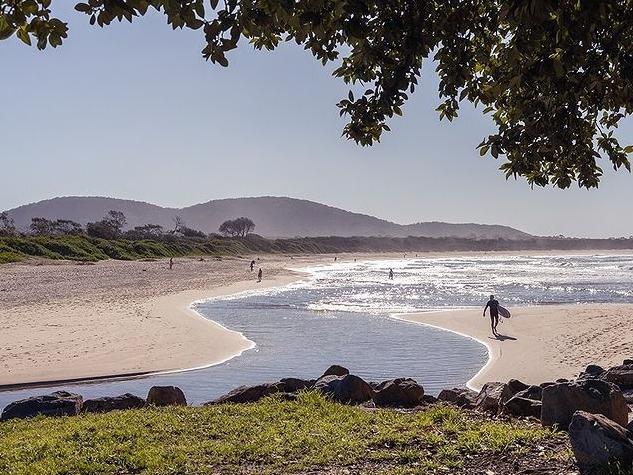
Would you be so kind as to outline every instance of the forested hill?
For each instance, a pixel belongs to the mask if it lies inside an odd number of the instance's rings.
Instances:
[[[183,208],[163,207],[144,202],[101,197],[60,197],[22,206],[8,211],[19,230],[28,230],[32,218],[39,217],[53,220],[64,219],[75,221],[83,225],[101,219],[110,209],[123,212],[127,220],[127,228],[149,224],[161,225],[165,229],[174,228],[174,217],[180,216],[187,226],[208,233],[216,232],[221,223],[226,220],[241,216],[251,218],[256,224],[255,232],[266,237],[367,236],[405,237],[409,236],[470,238],[475,239],[525,239],[533,236],[508,226],[464,223],[424,222],[404,225],[367,215],[352,212],[310,201],[284,197],[262,197],[215,200]]]

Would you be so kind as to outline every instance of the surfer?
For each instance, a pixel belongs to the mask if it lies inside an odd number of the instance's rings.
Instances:
[[[490,295],[490,298],[486,305],[484,309],[483,316],[485,317],[487,308],[490,308],[491,327],[493,335],[497,336],[497,327],[499,320],[499,302],[495,299],[494,295]]]
[[[389,272],[389,279],[392,280],[393,280],[394,276],[394,274],[393,269],[390,269]]]
[[[257,282],[261,282],[262,281],[263,273],[262,269],[260,267],[258,273],[258,278]]]

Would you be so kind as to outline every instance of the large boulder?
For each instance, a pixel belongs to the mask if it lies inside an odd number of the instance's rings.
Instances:
[[[601,375],[601,379],[613,383],[617,385],[623,390],[629,389],[633,389],[633,365],[622,365],[610,368]]]
[[[569,428],[569,436],[571,445],[578,464],[581,468],[588,469],[607,466],[608,464],[615,463],[623,467],[630,466],[633,462],[633,442],[630,437],[631,433],[615,422],[600,414],[593,414],[582,411],[577,411],[573,415]]]
[[[341,403],[358,404],[369,401],[374,397],[374,392],[370,385],[361,378],[354,375],[349,374],[342,376],[331,375],[320,378],[315,384],[313,389],[322,393]]]
[[[64,391],[57,391],[50,394],[46,395],[32,397],[14,402],[5,407],[1,416],[2,421],[17,418],[28,418],[40,415],[49,416],[71,416],[79,414],[81,410],[83,399],[81,395],[76,394]]]
[[[587,366],[585,370],[578,375],[577,380],[588,379],[596,379],[601,377],[605,372],[603,368],[597,365],[592,364]]]
[[[173,386],[153,386],[149,390],[147,398],[147,404],[157,406],[184,405],[182,406],[188,405],[184,394],[180,388]]]
[[[306,380],[298,378],[282,378],[277,384],[282,392],[292,393],[308,389],[312,387],[316,381],[314,380]]]
[[[115,410],[123,410],[141,408],[145,406],[145,400],[142,398],[129,393],[127,393],[122,395],[113,397],[103,397],[84,401],[82,409],[82,412],[87,413],[98,413],[109,412]]]
[[[373,398],[374,402],[377,407],[399,407],[410,408],[418,406],[424,402],[424,388],[414,380],[409,378],[399,378],[392,380],[383,382],[377,387]]]
[[[465,388],[455,388],[451,389],[445,389],[440,392],[437,398],[440,401],[452,404],[461,408],[470,409],[474,408],[477,400],[477,393]]]
[[[266,383],[252,386],[241,386],[214,400],[204,404],[205,405],[210,405],[226,403],[251,403],[256,402],[265,397],[282,392],[287,392],[283,390],[283,385],[279,383]]]
[[[589,379],[581,381],[560,383],[543,388],[542,402],[541,421],[544,426],[558,425],[561,429],[569,426],[573,415],[576,411],[583,411],[594,414],[601,414],[623,426],[627,424],[628,416],[628,409],[622,393],[614,384],[605,381]]]
[[[320,379],[326,376],[344,376],[348,374],[349,374],[349,370],[347,368],[337,365],[331,365],[323,374],[319,379]]]
[[[529,386],[528,388],[515,394],[513,397],[517,396],[538,401],[541,401],[542,397],[543,388],[539,386]]]
[[[497,382],[489,382],[483,386],[479,394],[475,403],[475,409],[482,412],[499,413],[502,407],[514,394],[508,384]]]
[[[516,379],[510,379],[507,384],[512,394],[516,394],[529,388],[531,386]]]
[[[540,418],[541,410],[541,402],[537,400],[527,398],[516,395],[504,404],[500,413],[515,417],[531,417]]]

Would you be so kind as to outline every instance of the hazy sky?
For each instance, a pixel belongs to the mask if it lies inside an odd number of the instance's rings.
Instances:
[[[507,181],[497,169],[501,162],[480,157],[475,147],[491,129],[490,122],[475,110],[464,110],[457,121],[440,123],[434,110],[438,103],[434,66],[429,62],[423,70],[422,87],[405,107],[405,116],[389,123],[392,129],[376,147],[364,149],[340,137],[345,120],[339,118],[335,104],[348,90],[304,50],[289,44],[272,53],[256,52],[246,42],[228,58],[232,64],[225,70],[201,59],[202,32],[172,31],[161,15],[151,15],[132,24],[114,24],[102,30],[88,25],[87,18],[69,9],[74,2],[56,2],[57,14],[69,19],[70,37],[62,47],[41,52],[23,45],[16,38],[0,42],[1,85],[0,92],[0,163],[1,169],[0,210],[60,195],[99,195],[142,200],[162,205],[181,206],[226,197],[277,195],[304,198],[405,223],[432,220],[507,224],[532,233],[596,236],[633,236],[633,177],[627,172],[613,173],[604,162],[605,176],[599,191],[532,189],[523,181]],[[621,127],[622,136],[633,142],[633,125]]]

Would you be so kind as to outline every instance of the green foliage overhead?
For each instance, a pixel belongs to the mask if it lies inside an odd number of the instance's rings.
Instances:
[[[530,185],[568,187],[575,182],[586,188],[597,187],[602,173],[598,159],[617,169],[631,169],[628,157],[633,147],[621,145],[613,130],[633,109],[633,3],[629,0],[434,0],[222,0],[91,0],[76,5],[75,9],[86,14],[91,24],[105,26],[116,20],[132,21],[152,8],[164,14],[171,27],[201,30],[204,41],[202,56],[213,63],[228,66],[227,54],[243,39],[259,49],[274,49],[283,41],[295,42],[311,52],[322,63],[336,62],[335,76],[352,85],[354,90],[338,104],[341,114],[350,118],[342,134],[362,145],[373,145],[389,127],[386,122],[395,115],[401,115],[403,105],[416,88],[424,59],[433,59],[439,75],[440,119],[456,119],[462,101],[469,101],[490,114],[498,130],[479,144],[480,154],[506,158],[500,169],[509,177],[525,177]],[[50,15],[50,0],[4,0],[0,2],[0,37],[5,38],[14,33],[28,45],[34,39],[38,47],[58,46],[66,36],[66,24]]]

